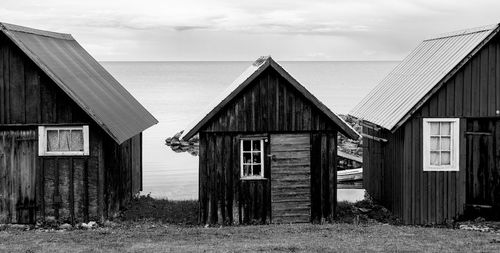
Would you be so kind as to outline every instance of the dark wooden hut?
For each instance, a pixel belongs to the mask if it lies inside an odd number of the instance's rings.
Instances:
[[[350,114],[363,120],[363,137],[364,185],[370,195],[384,204],[407,224],[423,224],[442,223],[470,215],[498,216],[500,212],[500,41],[498,25],[484,27],[449,33],[426,39],[387,76]]]
[[[199,166],[199,187],[200,223],[223,223],[228,224],[257,222],[262,223],[273,222],[277,223],[306,222],[331,218],[335,214],[336,200],[336,171],[337,133],[340,132],[350,138],[360,137],[349,125],[331,111],[301,85],[270,57],[262,57],[255,62],[239,77],[233,83],[199,120],[194,121],[194,125],[187,130],[182,138],[188,140],[199,132],[200,143]]]
[[[63,222],[73,223],[92,220],[99,221],[111,216],[128,200],[142,189],[142,131],[158,122],[94,59],[70,35],[32,29],[4,23],[0,24],[0,223],[32,223],[36,220],[51,217]]]

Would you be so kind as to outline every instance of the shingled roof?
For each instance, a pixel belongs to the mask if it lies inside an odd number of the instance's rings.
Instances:
[[[55,33],[0,22],[0,30],[9,38],[70,97],[99,125],[118,143],[121,143],[159,122],[115,79],[69,34]]]
[[[447,33],[428,38],[421,43],[377,86],[351,111],[350,115],[369,122],[374,123],[388,130],[395,130],[405,122],[435,91],[489,41],[499,30],[498,24]]]
[[[182,139],[188,140],[192,137],[213,117],[244,89],[248,85],[265,70],[268,68],[273,68],[317,108],[321,111],[339,127],[341,133],[352,139],[358,139],[359,135],[352,127],[341,118],[334,113],[314,96],[308,90],[289,74],[276,62],[269,56],[263,56],[258,59],[230,84],[227,89],[218,96],[208,108],[208,110],[203,113],[188,126],[184,132]]]

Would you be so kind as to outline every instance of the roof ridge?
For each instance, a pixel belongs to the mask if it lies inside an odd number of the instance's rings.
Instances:
[[[492,24],[484,26],[476,27],[472,28],[464,29],[448,32],[432,35],[423,40],[424,42],[427,41],[437,40],[447,38],[459,36],[470,35],[468,34],[478,33],[486,31],[495,29],[500,25],[496,23],[497,24]]]
[[[74,39],[71,34],[61,33],[44,30],[36,29],[17,25],[1,22],[0,23],[0,30],[9,31],[20,32],[32,34],[42,36],[54,38],[59,39],[70,40],[74,40]]]

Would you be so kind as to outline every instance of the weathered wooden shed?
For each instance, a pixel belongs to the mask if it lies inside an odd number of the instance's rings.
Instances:
[[[415,49],[372,91],[349,113],[363,121],[363,137],[364,185],[369,194],[384,204],[407,224],[421,224],[442,223],[460,218],[464,215],[481,215],[492,218],[500,215],[500,43],[498,24],[484,27],[449,33],[426,39]]]
[[[71,35],[38,30],[4,23],[0,24],[0,223],[32,223],[36,220],[52,217],[60,221],[73,223],[91,220],[99,221],[111,216],[128,200],[142,189],[142,131],[157,123],[156,119],[150,114],[94,59],[73,39]]]
[[[306,222],[331,218],[335,214],[336,200],[336,171],[337,133],[340,132],[350,138],[360,137],[348,124],[332,112],[300,84],[270,57],[261,57],[255,62],[240,76],[228,88],[204,114],[189,127],[182,138],[188,140],[199,132],[200,143],[199,164],[199,185],[200,223],[215,223],[236,224],[257,222],[262,223],[273,222],[277,223]]]

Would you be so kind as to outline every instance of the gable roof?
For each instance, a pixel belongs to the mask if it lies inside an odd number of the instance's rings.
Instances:
[[[209,106],[207,111],[203,113],[187,127],[181,139],[188,140],[192,137],[213,117],[226,105],[233,99],[256,78],[264,71],[268,68],[273,68],[317,108],[321,111],[340,128],[340,132],[347,136],[348,138],[355,139],[359,138],[359,134],[347,123],[341,118],[334,113],[313,95],[303,86],[289,74],[276,62],[269,56],[263,56],[258,59],[235,80],[229,85],[227,89],[216,98],[213,103]]]
[[[39,30],[0,22],[0,30],[9,38],[76,103],[119,144],[134,136],[158,122],[128,91],[124,88],[69,34],[65,34]]]
[[[415,112],[451,77],[499,31],[498,24],[443,34],[426,39],[421,43],[360,102],[349,114],[359,119],[369,121],[389,130],[395,130],[400,126]]]

